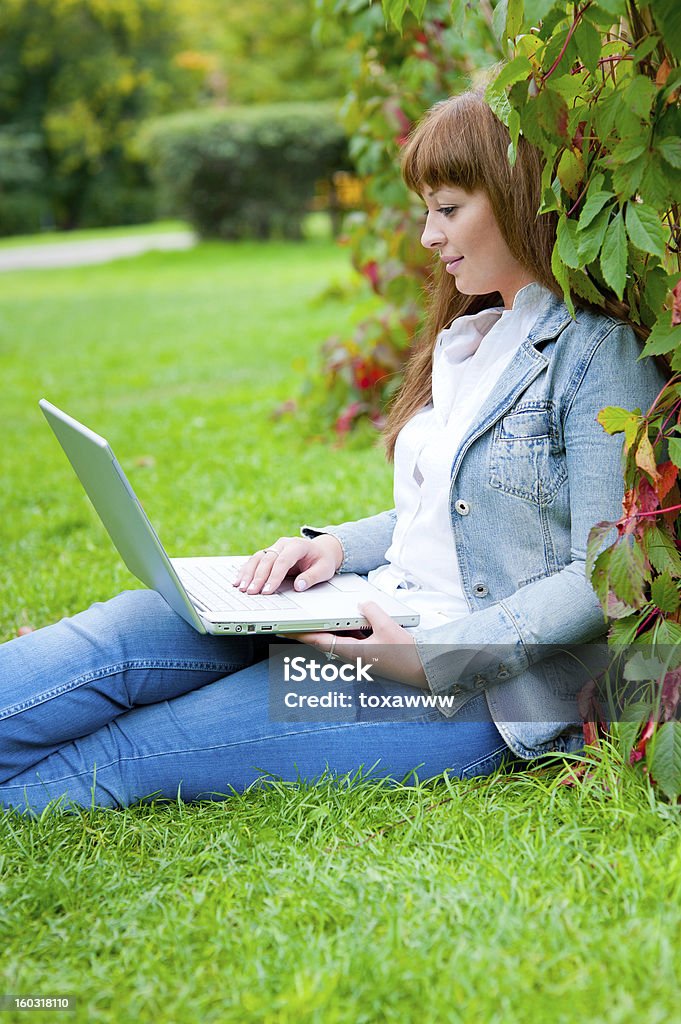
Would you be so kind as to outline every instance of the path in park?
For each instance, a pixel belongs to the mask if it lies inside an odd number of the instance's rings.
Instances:
[[[28,245],[5,248],[0,248],[0,272],[4,271],[75,266],[108,262],[112,260],[134,256],[152,250],[181,250],[191,248],[197,239],[191,231],[177,231],[135,236],[124,236],[83,241],[70,241],[37,245]]]

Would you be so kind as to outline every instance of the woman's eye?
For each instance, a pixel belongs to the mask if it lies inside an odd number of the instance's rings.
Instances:
[[[446,217],[451,216],[457,208],[456,206],[443,206],[438,209],[438,212],[442,214]]]

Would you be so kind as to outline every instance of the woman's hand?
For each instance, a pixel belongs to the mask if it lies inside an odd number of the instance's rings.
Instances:
[[[312,539],[281,537],[267,548],[257,552],[242,566],[233,584],[242,591],[250,594],[263,593],[274,593],[286,576],[295,575],[294,590],[303,591],[317,583],[327,581],[333,577],[343,561],[343,550],[339,541],[332,534],[322,534]]]
[[[372,628],[372,635],[359,639],[348,635],[320,632],[288,634],[291,640],[297,640],[307,644],[326,654],[352,662],[359,656],[364,664],[372,663],[372,674],[422,688],[428,689],[426,676],[412,635],[397,623],[372,600],[359,606],[359,610],[369,622]]]

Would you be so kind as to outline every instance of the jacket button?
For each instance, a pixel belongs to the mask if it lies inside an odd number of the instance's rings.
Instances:
[[[453,686],[451,691],[452,695],[456,696],[460,695],[463,691],[461,686],[457,685]]]
[[[482,689],[486,684],[486,679],[481,674],[477,674],[474,679],[474,684],[477,689]]]
[[[470,507],[469,503],[459,498],[455,503],[455,509],[458,514],[462,516],[468,515],[470,511]]]
[[[488,588],[482,583],[478,583],[473,587],[473,591],[476,597],[483,597],[487,596],[488,592]]]
[[[499,669],[497,673],[497,679],[505,679],[509,677],[509,673],[506,667],[502,664],[500,664]]]

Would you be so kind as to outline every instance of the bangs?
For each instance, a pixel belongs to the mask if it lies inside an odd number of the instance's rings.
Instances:
[[[485,167],[489,175],[489,153],[483,152],[489,148],[488,125],[490,110],[486,103],[477,94],[469,92],[437,103],[412,132],[402,152],[402,172],[406,185],[414,192],[421,196],[426,188],[435,189],[449,185],[459,186],[469,192],[483,187],[485,183]]]

